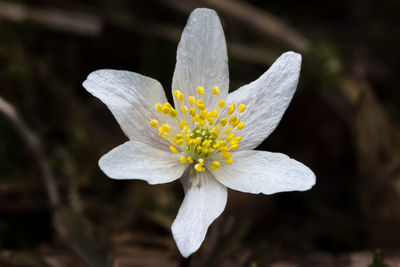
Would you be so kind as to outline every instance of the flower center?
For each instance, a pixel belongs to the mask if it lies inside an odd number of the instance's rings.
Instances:
[[[219,107],[209,111],[204,104],[205,89],[201,87],[197,87],[197,96],[190,96],[186,98],[182,92],[175,90],[173,94],[179,104],[178,111],[167,102],[163,104],[157,103],[155,107],[158,113],[163,114],[161,122],[153,119],[149,122],[151,126],[158,129],[160,136],[169,142],[171,152],[175,154],[182,154],[180,160],[181,164],[194,164],[194,170],[204,173],[206,165],[210,170],[215,170],[221,167],[221,163],[229,165],[233,162],[232,154],[230,151],[237,149],[242,138],[243,137],[236,135],[245,125],[244,121],[240,121],[240,116],[245,110],[245,104],[240,104],[237,109],[235,103],[226,108],[225,100],[216,99]],[[219,98],[220,93],[218,87],[212,87],[213,97]],[[226,114],[223,118],[220,114]]]

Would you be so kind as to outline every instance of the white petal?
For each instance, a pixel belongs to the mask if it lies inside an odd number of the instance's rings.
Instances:
[[[88,91],[106,104],[116,118],[122,129],[129,139],[142,142],[163,148],[168,149],[167,143],[159,136],[157,131],[149,125],[150,119],[162,120],[161,116],[155,109],[155,104],[159,102],[162,103],[166,102],[165,92],[159,82],[151,78],[132,72],[127,71],[111,70],[104,69],[92,72],[82,84]]]
[[[315,175],[307,166],[281,153],[274,153],[262,151],[241,151],[233,153],[234,162],[230,165],[222,164],[220,168],[212,172],[218,181],[224,185],[232,189],[244,192],[253,193],[274,194],[274,193],[290,191],[304,191],[310,189],[315,183]]]
[[[187,166],[181,164],[179,159],[181,155],[158,149],[144,143],[133,141],[129,141],[115,148],[103,156],[99,161],[99,166],[104,173],[111,178],[116,179],[138,179],[147,181],[150,184],[154,184],[167,183],[175,180],[181,177],[186,167]]]
[[[243,138],[238,150],[250,150],[256,147],[272,133],[279,123],[295,92],[299,77],[301,65],[301,55],[293,52],[288,52],[281,55],[269,69],[260,77],[255,81],[238,89],[228,95],[228,102],[227,106],[232,103],[238,105],[242,103],[246,105],[246,110],[240,118],[246,125],[239,133]]]
[[[197,97],[196,88],[201,85],[206,91],[204,101],[206,108],[212,110],[216,105],[217,99],[212,92],[212,87],[217,86],[220,90],[220,99],[226,99],[229,87],[229,80],[228,61],[225,37],[218,15],[214,10],[200,8],[194,10],[190,16],[181,37],[177,52],[177,61],[173,77],[172,90],[179,90],[184,93],[185,97],[192,95]],[[175,98],[175,106],[178,106]]]
[[[205,172],[196,172],[193,168],[188,172],[189,178],[188,186],[184,200],[180,208],[177,216],[172,226],[172,232],[176,243],[179,250],[184,257],[186,257],[198,250],[204,239],[209,226],[222,212],[226,206],[227,198],[227,191],[226,187],[220,184],[208,170]]]

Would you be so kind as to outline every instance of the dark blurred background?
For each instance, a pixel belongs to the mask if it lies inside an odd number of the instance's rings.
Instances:
[[[0,1],[0,266],[282,266],[369,266],[375,251],[380,247],[389,266],[400,266],[400,91],[398,84],[400,69],[400,2],[395,0],[262,1],[224,0],[175,1],[170,0],[132,1],[126,0],[44,1]],[[209,7],[217,10],[222,22],[228,44],[231,91],[258,78],[282,52],[292,50],[303,54],[302,70],[298,88],[290,106],[277,129],[258,149],[282,152],[304,163],[316,173],[318,183],[311,191],[283,193],[269,196],[253,195],[230,191],[227,208],[211,227],[202,248],[187,261],[182,258],[175,247],[170,228],[184,196],[180,182],[151,186],[142,181],[112,181],[99,170],[97,163],[100,156],[127,139],[105,105],[85,91],[81,84],[90,72],[102,68],[130,70],[155,78],[162,83],[169,98],[177,44],[189,14],[195,7]],[[376,259],[383,254],[375,253]]]

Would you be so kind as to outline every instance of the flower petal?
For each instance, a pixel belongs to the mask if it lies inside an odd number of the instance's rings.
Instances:
[[[219,183],[209,171],[203,172],[196,172],[193,168],[188,172],[189,178],[188,186],[184,200],[180,208],[177,216],[172,226],[172,232],[176,243],[179,250],[184,257],[186,257],[198,250],[204,239],[209,226],[222,212],[226,206],[227,198],[227,188]]]
[[[187,166],[181,164],[179,158],[181,155],[158,149],[144,143],[133,141],[129,141],[113,149],[103,156],[99,161],[99,166],[104,173],[111,178],[116,179],[138,179],[147,181],[150,184],[154,184],[167,183],[175,180],[181,177],[186,167]]]
[[[105,103],[114,115],[124,132],[130,140],[135,140],[156,146],[161,148],[168,149],[167,143],[160,137],[155,129],[151,127],[149,123],[151,119],[162,120],[161,115],[155,111],[155,104],[159,102],[162,103],[166,101],[165,93],[160,83],[153,79],[133,72],[107,69],[93,71],[83,83],[85,89]]]
[[[203,101],[206,107],[211,110],[216,106],[217,99],[212,92],[212,87],[217,86],[220,90],[220,99],[226,99],[229,87],[229,78],[228,61],[225,37],[218,15],[214,10],[203,8],[198,8],[193,11],[190,16],[181,37],[177,52],[177,60],[172,83],[172,90],[180,90],[187,97],[191,95],[196,96],[196,88],[201,85],[206,91]],[[176,99],[174,99],[176,108],[178,105]]]
[[[295,92],[299,77],[301,65],[301,55],[293,52],[286,52],[280,56],[270,68],[260,77],[255,81],[238,89],[228,95],[228,102],[227,106],[232,103],[241,104],[246,104],[246,112],[239,118],[247,124],[240,132],[243,141],[240,143],[239,150],[249,150],[255,148],[272,133],[279,123]]]
[[[252,193],[275,194],[273,193],[292,191],[304,191],[310,189],[315,183],[316,178],[314,174],[308,167],[284,154],[261,151],[241,151],[233,153],[234,162],[230,165],[222,164],[221,167],[213,172],[217,180],[224,185],[232,189],[244,192]]]

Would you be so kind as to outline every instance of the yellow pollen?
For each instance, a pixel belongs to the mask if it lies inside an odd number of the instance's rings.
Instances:
[[[201,172],[205,172],[206,168],[212,171],[216,170],[221,167],[221,164],[232,164],[233,160],[232,155],[232,151],[239,148],[239,144],[242,140],[242,136],[234,136],[238,131],[244,128],[246,122],[240,121],[238,114],[244,113],[247,107],[243,104],[237,105],[232,103],[226,106],[226,100],[218,100],[218,107],[213,109],[207,109],[204,103],[205,94],[208,93],[207,97],[212,97],[216,98],[220,96],[221,92],[217,86],[211,88],[195,87],[197,95],[189,96],[185,98],[184,94],[178,90],[173,90],[173,97],[177,99],[175,108],[169,103],[156,103],[155,108],[160,115],[165,114],[164,119],[152,119],[149,123],[151,127],[158,128],[158,133],[162,138],[170,143],[170,149],[172,153],[179,155],[180,164],[191,164],[196,171]],[[227,106],[226,117],[219,117],[225,107]],[[237,115],[235,112],[237,108]],[[158,122],[161,120],[163,123]]]
[[[244,104],[240,104],[238,108],[239,113],[241,113],[245,111],[245,105]]]
[[[158,104],[157,102],[156,107],[157,112],[161,113],[163,108],[162,107],[162,106],[159,102]]]
[[[242,128],[246,125],[245,124],[244,122],[240,122],[237,126],[238,131],[239,130],[244,129]]]
[[[177,149],[173,146],[171,144],[170,148],[171,152],[175,154],[179,153],[178,152]]]
[[[169,114],[171,110],[169,107],[164,106],[162,109],[162,112],[165,114]]]
[[[183,126],[187,126],[187,122],[185,120],[181,120],[179,123],[179,127],[182,129],[185,127]]]
[[[229,165],[233,162],[233,158],[229,158],[228,161],[227,159],[225,163],[228,165]]]
[[[219,95],[220,93],[220,91],[218,87],[216,86],[215,85],[212,89],[212,90],[215,95]]]
[[[195,103],[195,98],[193,96],[189,96],[188,99],[189,104],[194,105]]]
[[[228,114],[230,115],[234,112],[235,106],[235,104],[231,104],[228,109]]]
[[[172,108],[170,111],[170,116],[174,118],[177,116],[177,111],[176,110]]]
[[[236,142],[240,142],[242,139],[242,137],[240,136],[235,137],[234,139]]]
[[[186,159],[183,155],[180,159],[181,164],[186,164]]]
[[[181,113],[186,114],[188,112],[188,108],[184,105],[180,107],[180,109]]]
[[[203,88],[199,86],[198,88],[197,86],[197,93],[200,95],[204,95],[204,91],[205,92]]]
[[[214,118],[217,118],[218,116],[218,112],[216,108],[215,110],[214,108],[213,113]]]
[[[237,117],[235,116],[233,116],[229,118],[229,123],[230,125],[234,126],[237,120]]]
[[[225,159],[230,158],[232,154],[233,153],[228,152],[224,152],[226,153],[223,153],[222,157]]]
[[[179,91],[177,98],[181,103],[184,99],[184,94],[180,92]]]
[[[189,114],[192,116],[195,116],[196,114],[196,112],[194,108],[190,108],[189,110]]]
[[[232,150],[234,150],[238,148],[240,146],[236,143],[232,144],[231,144],[229,149]]]
[[[224,126],[227,124],[227,119],[226,118],[222,118],[220,121],[220,123],[223,127]]]
[[[214,161],[210,167],[211,170],[215,170],[219,168],[220,168],[220,163],[218,161]]]
[[[158,125],[158,121],[153,119],[153,120],[150,121],[150,124],[151,126],[156,128],[157,126],[158,128],[159,123]]]
[[[196,101],[196,107],[200,110],[204,110],[205,108],[203,101],[200,99]]]

